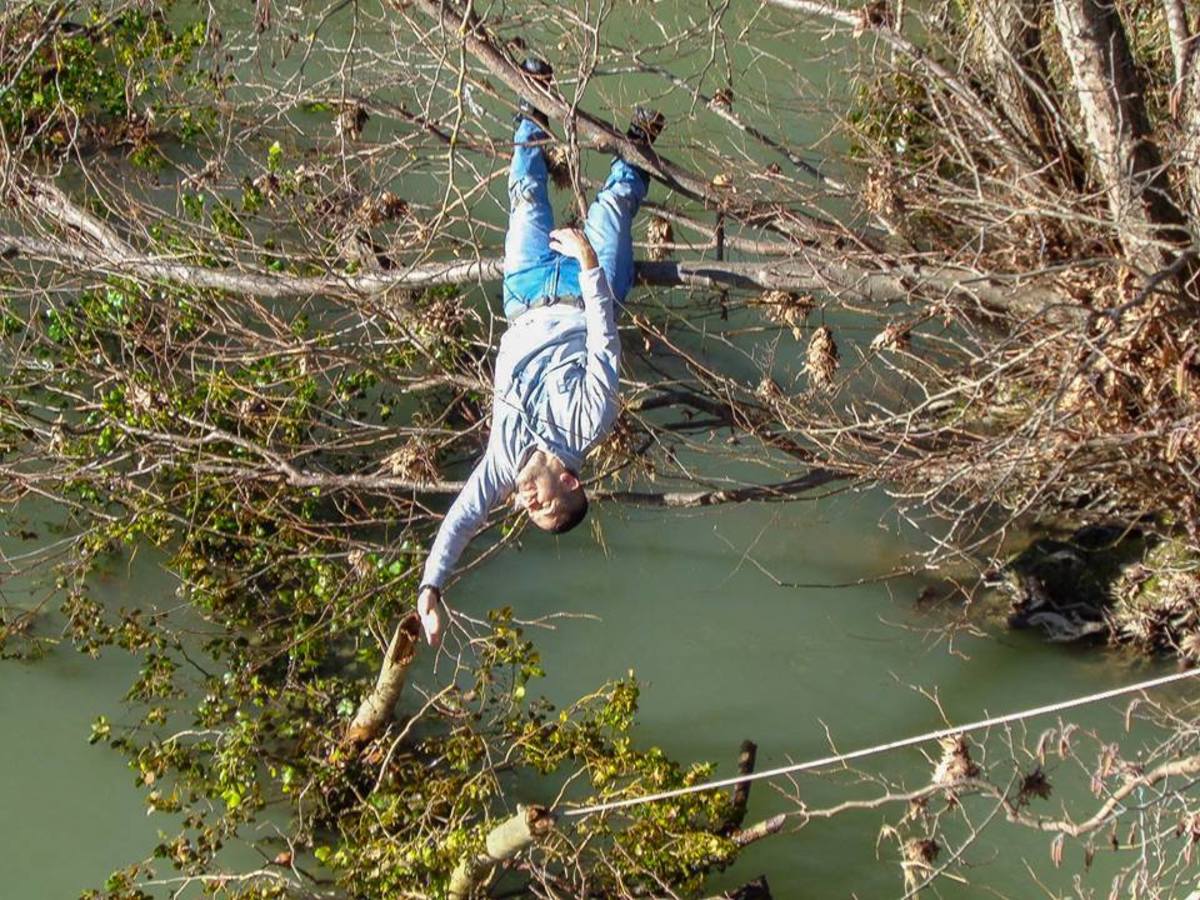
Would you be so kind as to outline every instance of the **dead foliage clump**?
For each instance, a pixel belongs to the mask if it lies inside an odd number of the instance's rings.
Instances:
[[[903,846],[903,856],[902,867],[906,892],[913,894],[929,879],[933,872],[934,863],[941,849],[937,841],[931,838],[911,838]]]
[[[931,783],[940,786],[950,786],[978,776],[982,771],[971,757],[969,745],[963,735],[953,735],[942,738],[939,742],[942,753],[931,778]]]
[[[647,436],[626,411],[622,410],[608,436],[591,450],[588,456],[589,465],[594,471],[608,473],[631,484],[641,477],[653,478],[656,469],[650,454],[646,453]]]
[[[468,313],[467,307],[459,293],[436,290],[426,292],[418,301],[419,314],[415,318],[416,326],[420,333],[434,339],[451,339],[461,335]]]
[[[806,370],[814,387],[823,390],[832,387],[838,364],[839,352],[831,330],[825,326],[821,326],[812,335],[806,353]]]
[[[877,352],[887,350],[894,351],[911,349],[911,327],[903,323],[890,323],[871,340],[870,349]]]
[[[392,476],[417,484],[432,484],[441,479],[437,464],[437,448],[430,442],[419,437],[414,437],[409,439],[383,460],[384,470]]]
[[[1038,766],[1022,778],[1021,785],[1018,791],[1016,802],[1018,807],[1028,804],[1032,799],[1036,798],[1045,800],[1050,798],[1052,791],[1052,787],[1042,768]]]
[[[545,155],[548,172],[553,183],[558,190],[567,190],[571,188],[572,181],[569,152],[567,147],[562,144],[554,144],[546,148]]]
[[[671,222],[660,216],[651,216],[647,224],[646,237],[649,246],[647,254],[650,260],[659,261],[668,259],[672,253],[670,245],[674,243],[674,234]]]
[[[754,304],[762,307],[767,318],[774,323],[790,328],[796,340],[801,340],[803,333],[802,327],[808,315],[815,307],[816,301],[809,295],[779,290],[770,290],[761,294]]]

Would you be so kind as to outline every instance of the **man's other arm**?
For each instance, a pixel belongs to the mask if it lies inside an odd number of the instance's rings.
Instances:
[[[513,486],[500,476],[495,456],[489,443],[489,447],[446,514],[426,560],[418,600],[418,609],[429,644],[436,645],[440,639],[441,621],[437,606],[445,582],[467,545],[483,525],[492,507]]]
[[[580,282],[585,309],[587,358],[579,425],[589,443],[605,435],[612,426],[618,411],[617,401],[619,385],[620,342],[615,317],[616,302],[603,270],[599,266],[581,271]]]
[[[616,301],[595,253],[585,234],[580,229],[558,229],[550,233],[550,247],[579,261],[581,266],[580,281],[587,332],[586,337],[587,359],[582,393],[573,430],[585,449],[608,432],[617,416],[620,345],[615,316]]]
[[[469,542],[483,525],[491,508],[504,493],[512,488],[500,475],[490,445],[484,456],[475,467],[463,488],[444,517],[425,564],[421,587],[431,586],[440,590]]]

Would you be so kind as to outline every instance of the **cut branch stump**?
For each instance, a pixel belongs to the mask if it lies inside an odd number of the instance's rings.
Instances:
[[[375,687],[363,700],[343,739],[343,744],[359,750],[380,735],[392,721],[395,707],[404,686],[408,669],[415,658],[420,636],[420,622],[416,611],[406,614],[398,624],[388,646]]]
[[[548,808],[534,805],[528,806],[519,805],[517,814],[506,820],[489,832],[486,838],[484,854],[467,854],[458,864],[452,874],[447,894],[451,900],[466,900],[480,883],[488,881],[497,866],[511,860],[553,829],[555,818]]]
[[[761,821],[747,828],[737,831],[730,835],[730,839],[739,847],[744,847],[757,841],[777,833],[781,830],[786,821],[786,814],[781,813]]]

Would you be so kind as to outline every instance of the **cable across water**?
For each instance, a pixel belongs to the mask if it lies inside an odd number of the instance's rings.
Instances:
[[[942,738],[966,733],[1078,707],[1177,682],[1200,674],[1199,668],[1142,681],[1129,685],[1067,700],[924,733],[910,737],[841,754],[836,754],[800,763],[661,792],[573,809],[563,810],[559,813],[566,817],[579,817],[673,798],[833,765]]]

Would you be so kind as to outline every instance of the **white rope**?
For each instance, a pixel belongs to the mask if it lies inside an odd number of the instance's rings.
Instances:
[[[823,767],[926,742],[1090,704],[1187,679],[1200,673],[1200,669],[1192,669],[1073,699],[994,717],[962,725],[949,727],[880,745],[768,770],[617,801],[562,811],[563,816],[578,817],[771,778],[786,774]]]

